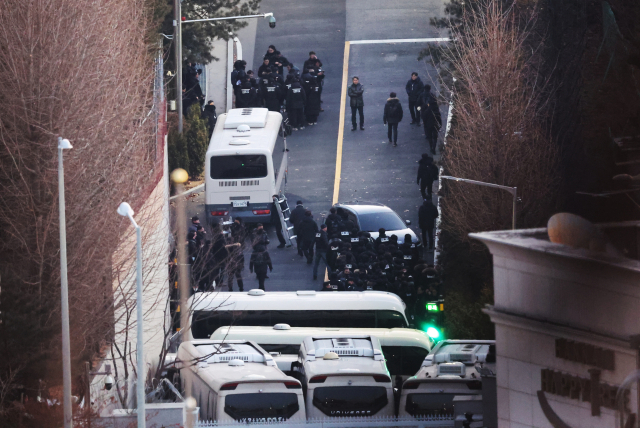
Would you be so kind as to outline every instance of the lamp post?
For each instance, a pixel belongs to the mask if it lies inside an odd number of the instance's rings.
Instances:
[[[73,148],[69,141],[58,136],[58,170],[59,192],[59,216],[60,228],[61,292],[62,343],[63,385],[64,428],[73,428],[71,394],[71,371],[70,348],[69,315],[67,266],[66,237],[65,196],[64,183],[63,150]]]
[[[183,131],[183,115],[182,92],[182,44],[181,25],[184,24],[198,22],[208,22],[228,20],[258,18],[263,17],[268,18],[270,28],[275,28],[276,24],[276,20],[272,13],[268,13],[253,15],[197,19],[188,21],[185,17],[181,17],[181,8],[180,6],[181,0],[174,0],[174,19],[173,23],[176,31],[175,38],[175,59],[177,70],[176,79],[177,91],[177,95],[178,127],[178,131],[181,135]],[[230,106],[227,106],[227,111],[230,111]]]
[[[177,234],[176,242],[177,246],[178,262],[178,274],[180,301],[180,330],[183,339],[187,331],[189,320],[189,311],[187,303],[189,295],[189,269],[187,261],[186,228],[186,222],[184,196],[178,196],[176,201],[177,205],[176,210]],[[185,404],[186,421],[185,428],[192,428],[194,424],[193,417],[194,400],[191,396],[191,377],[185,376],[184,380]],[[176,168],[170,175],[171,180],[176,186],[175,195],[181,195],[183,192],[183,186],[188,179],[188,174],[183,168]]]
[[[507,191],[512,194],[513,198],[512,221],[512,229],[515,230],[516,229],[517,199],[517,187],[512,187],[500,185],[473,180],[448,176],[440,176],[441,179],[448,179],[453,181],[462,182],[483,186],[501,189]]]
[[[123,217],[128,217],[135,229],[137,241],[136,248],[136,299],[137,321],[137,402],[137,428],[145,428],[146,423],[145,419],[146,415],[145,406],[145,391],[144,387],[145,381],[145,375],[143,328],[143,306],[142,283],[142,253],[141,228],[136,222],[133,217],[134,211],[128,203],[122,202],[116,212]]]

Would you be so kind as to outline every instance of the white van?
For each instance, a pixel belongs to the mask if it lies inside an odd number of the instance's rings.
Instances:
[[[219,328],[225,326],[271,326],[282,323],[295,327],[344,327],[367,328],[407,328],[408,323],[405,313],[405,305],[399,297],[393,293],[374,291],[324,292],[308,291],[286,292],[268,292],[258,289],[254,289],[247,292],[218,292],[196,293],[188,300],[190,326],[187,330],[183,340],[200,339],[208,339]]]
[[[272,195],[280,195],[286,182],[287,168],[287,152],[284,139],[278,136],[283,118],[279,112],[271,112],[264,108],[247,108],[245,109],[233,109],[227,113],[219,115],[207,150],[205,164],[205,208],[209,222],[218,222],[231,216],[242,217],[245,222],[269,222],[272,199]]]
[[[291,372],[291,363],[297,360],[298,355],[302,341],[309,336],[315,336],[337,334],[346,334],[369,335],[374,336],[379,340],[388,370],[392,376],[398,376],[409,377],[414,375],[420,368],[433,346],[433,341],[428,335],[419,330],[404,328],[383,329],[379,328],[321,328],[291,327],[286,324],[277,324],[273,327],[258,327],[244,326],[222,327],[218,329],[211,335],[211,339],[220,340],[233,340],[242,339],[254,341],[263,349],[273,355],[279,368],[285,372]]]
[[[253,342],[243,341],[196,340],[182,343],[178,351],[181,383],[184,390],[187,377],[191,382],[191,394],[195,399],[200,409],[200,418],[205,420],[250,422],[296,420],[306,421],[305,407],[301,384],[298,380],[288,376],[278,369],[272,357]]]
[[[454,412],[454,397],[482,396],[482,374],[495,374],[495,341],[471,340],[445,340],[438,343],[425,359],[421,368],[416,375],[405,381],[401,389],[398,417],[436,416],[453,418]]]
[[[364,335],[336,334],[334,335],[311,336],[304,339],[301,346],[298,360],[293,366],[294,376],[302,382],[305,396],[307,418],[325,418],[351,416],[395,416],[393,388],[378,339],[374,336]]]

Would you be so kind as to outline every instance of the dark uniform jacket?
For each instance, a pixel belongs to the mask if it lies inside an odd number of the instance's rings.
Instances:
[[[383,123],[395,124],[399,123],[403,117],[403,111],[399,99],[394,97],[395,98],[389,98],[386,103],[384,109]]]
[[[409,80],[406,85],[406,92],[408,96],[410,101],[414,102],[417,101],[420,96],[424,90],[424,85],[421,81],[419,77],[417,77],[416,80],[410,79]]]
[[[350,98],[350,106],[353,107],[364,106],[363,97],[364,88],[360,82],[356,85],[352,84],[348,90],[348,94]]]
[[[435,220],[439,215],[438,211],[431,201],[426,200],[420,208],[419,211],[419,226],[421,229],[425,229],[434,228]]]
[[[287,104],[287,109],[302,109],[306,104],[306,95],[304,90],[299,82],[292,82],[290,85],[290,89],[288,89],[286,106]]]
[[[419,98],[418,103],[421,109],[420,112],[425,128],[437,127],[435,128],[440,129],[442,122],[441,116],[438,105],[437,101],[434,96],[430,92],[424,91],[421,97]]]

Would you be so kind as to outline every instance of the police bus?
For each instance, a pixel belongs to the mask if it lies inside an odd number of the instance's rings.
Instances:
[[[262,348],[273,355],[279,368],[286,372],[290,372],[292,362],[296,361],[301,344],[305,337],[316,335],[339,334],[355,334],[375,336],[380,342],[382,351],[389,371],[392,377],[400,377],[399,382],[413,375],[420,370],[421,365],[433,346],[433,340],[426,334],[419,330],[404,328],[324,328],[292,327],[287,324],[277,324],[272,327],[260,327],[244,326],[222,327],[218,329],[211,335],[211,339],[222,340],[226,339],[231,340],[244,339],[254,341]]]
[[[391,379],[385,363],[380,343],[375,336],[350,334],[334,334],[330,335],[311,336],[304,339],[301,346],[298,360],[293,367],[294,377],[301,381],[305,395],[306,413],[308,418],[324,418],[354,416],[377,416],[390,417],[395,416],[394,395]]]
[[[245,423],[258,422],[273,422],[289,420],[305,421],[306,417],[304,400],[300,382],[279,370],[271,356],[257,345],[249,341],[230,341],[197,340],[182,343],[178,351],[177,360],[180,370],[180,378],[183,391],[188,378],[191,382],[191,388],[188,394],[194,397],[200,408],[200,419],[220,421],[236,421]]]
[[[346,327],[369,328],[407,328],[408,323],[405,313],[405,305],[399,297],[392,293],[376,291],[318,292],[312,290],[292,292],[266,292],[260,289],[253,289],[247,292],[214,292],[196,293],[188,300],[189,322],[183,340],[200,339],[208,339],[219,328],[225,326],[271,326],[282,323],[295,327]]]
[[[438,416],[453,418],[456,404],[460,400],[470,399],[483,396],[482,377],[488,375],[495,375],[495,341],[485,340],[445,340],[438,343],[424,361],[421,368],[415,375],[404,382],[400,396],[398,417]]]
[[[286,182],[287,170],[287,153],[284,139],[278,136],[283,118],[279,112],[271,112],[264,108],[233,109],[227,113],[219,115],[206,153],[205,170],[205,208],[209,222],[217,222],[230,216],[243,218],[246,223],[269,222],[273,195],[280,195]]]

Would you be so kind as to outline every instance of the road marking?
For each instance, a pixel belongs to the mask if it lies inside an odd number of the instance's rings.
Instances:
[[[404,43],[408,43],[431,42],[448,42],[452,39],[448,38],[418,38],[416,39],[397,39],[375,40],[361,40],[346,42],[352,44],[381,44]]]
[[[337,142],[337,151],[335,175],[333,199],[332,205],[338,203],[341,176],[342,154],[344,132],[346,108],[346,103],[348,80],[348,70],[349,60],[350,42],[345,40],[344,58],[343,61],[343,68],[342,87],[340,111],[339,130]]]

